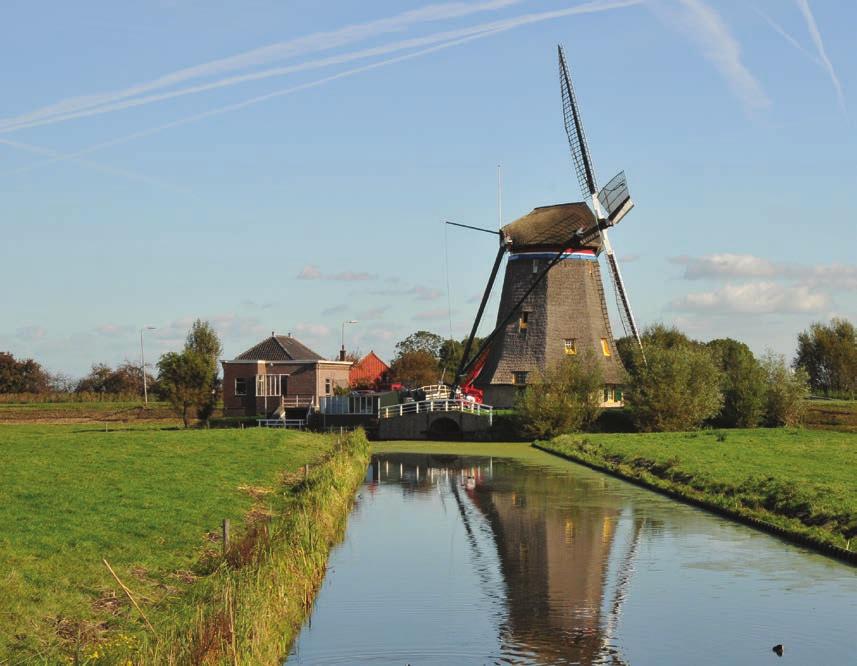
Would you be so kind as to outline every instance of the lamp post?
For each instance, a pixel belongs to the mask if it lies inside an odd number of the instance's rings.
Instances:
[[[359,323],[358,320],[347,320],[342,322],[341,331],[341,340],[340,361],[345,361],[346,354],[344,342],[344,330],[346,324],[355,324]]]
[[[144,394],[144,407],[146,407],[148,403],[147,396],[147,383],[145,367],[144,346],[144,330],[155,330],[156,327],[152,326],[146,326],[140,329],[141,362],[141,367],[143,384]]]

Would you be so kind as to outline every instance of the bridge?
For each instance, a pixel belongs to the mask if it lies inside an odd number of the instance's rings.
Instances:
[[[493,407],[461,399],[429,399],[421,401],[407,402],[380,408],[378,414],[378,438],[383,440],[400,439],[451,439],[487,432],[493,424]]]

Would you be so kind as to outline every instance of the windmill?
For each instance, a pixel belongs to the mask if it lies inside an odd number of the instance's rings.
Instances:
[[[597,256],[605,254],[624,330],[641,344],[619,268],[606,232],[633,208],[624,173],[619,174],[599,191],[563,49],[558,46],[563,116],[577,178],[586,201],[540,207],[496,231],[480,229],[500,236],[500,245],[456,375],[456,384],[462,390],[499,407],[512,406],[518,389],[566,355],[595,354],[605,383],[603,405],[621,405],[621,388],[626,376],[613,338]],[[473,342],[502,261],[508,257],[496,325],[475,353],[471,353]]]

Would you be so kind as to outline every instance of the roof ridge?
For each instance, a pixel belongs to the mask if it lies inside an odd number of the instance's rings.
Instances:
[[[277,344],[289,358],[290,360],[294,360],[294,357],[292,355],[279,340],[279,336],[272,334],[272,338],[276,341]],[[289,336],[281,336],[284,337],[291,337]]]

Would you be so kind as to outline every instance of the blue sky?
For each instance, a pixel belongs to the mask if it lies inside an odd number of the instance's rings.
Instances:
[[[227,358],[273,331],[294,334],[326,356],[336,354],[343,319],[361,320],[347,329],[347,346],[390,356],[395,342],[419,327],[461,337],[468,330],[497,246],[492,236],[444,227],[445,218],[486,227],[497,226],[497,165],[502,163],[504,223],[538,206],[580,199],[563,133],[555,45],[565,44],[600,182],[625,168],[637,207],[612,233],[638,321],[674,323],[700,340],[732,335],[759,352],[769,348],[791,355],[796,334],[811,322],[838,315],[857,320],[857,169],[854,113],[857,59],[853,43],[857,4],[817,0],[596,0],[588,2],[525,0],[326,2],[248,0],[213,8],[207,2],[17,2],[4,8],[0,31],[0,73],[0,285],[0,349],[35,358],[51,370],[81,376],[92,363],[138,359],[139,327],[151,324],[146,353],[152,358],[180,345],[192,318],[210,319],[222,334]]]

